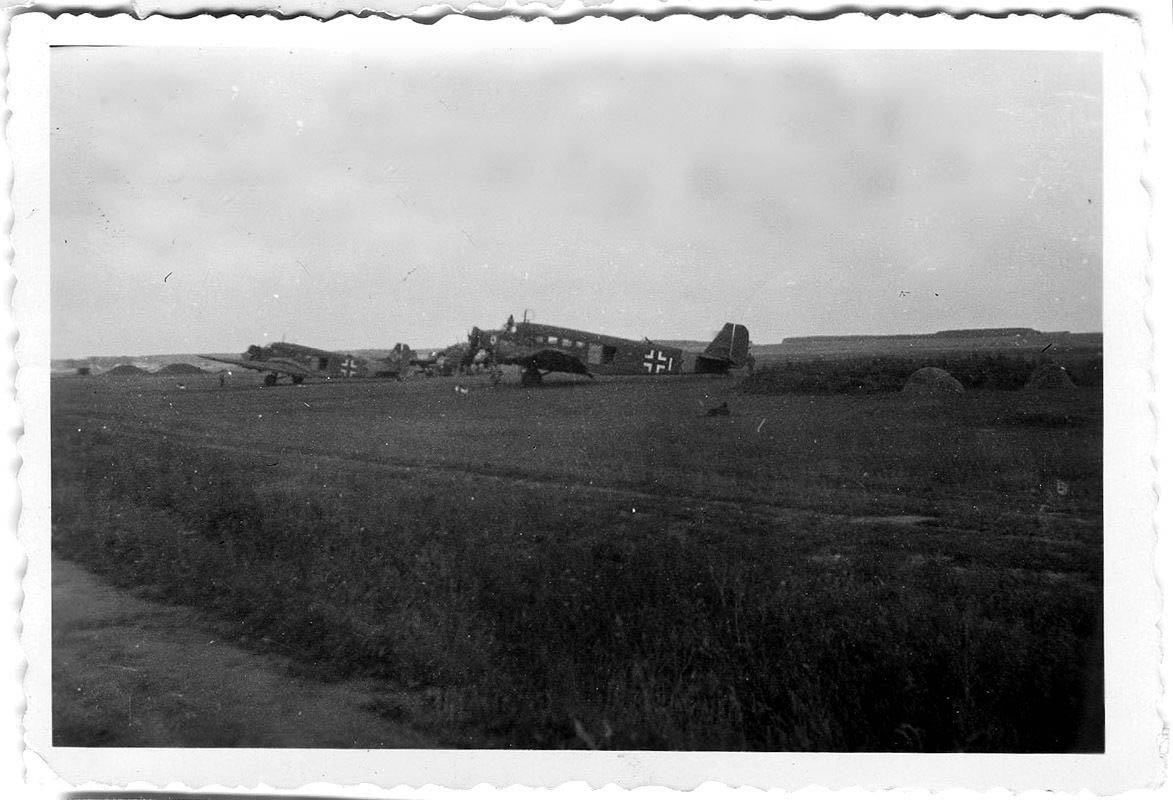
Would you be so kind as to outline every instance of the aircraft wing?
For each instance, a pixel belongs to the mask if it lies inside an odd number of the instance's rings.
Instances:
[[[559,372],[586,375],[593,378],[587,367],[579,357],[558,349],[548,348],[517,355],[506,363],[513,363],[528,367],[532,366],[542,371],[549,372]]]
[[[262,360],[254,360],[232,359],[207,355],[200,355],[199,357],[214,361],[235,365],[244,368],[264,372],[304,377],[311,377],[319,374],[295,362],[280,359]]]

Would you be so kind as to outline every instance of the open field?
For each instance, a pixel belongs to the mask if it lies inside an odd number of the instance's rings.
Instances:
[[[213,375],[183,383],[163,378],[57,378],[52,387],[54,554],[84,564],[119,585],[216,614],[250,645],[288,653],[319,679],[360,678],[384,682],[379,712],[427,731],[441,745],[724,749],[1061,751],[1102,749],[1101,539],[1101,400],[1097,387],[1051,395],[989,390],[944,400],[889,395],[745,395],[727,378],[568,380],[531,391],[474,378],[260,388],[250,375],[221,388]],[[725,400],[733,413],[709,418],[704,411]]]

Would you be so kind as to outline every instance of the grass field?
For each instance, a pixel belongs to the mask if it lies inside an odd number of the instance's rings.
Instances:
[[[945,369],[967,389],[1015,391],[1027,386],[1035,370],[1043,363],[1061,364],[1074,385],[1093,388],[1102,386],[1102,356],[1100,351],[1091,348],[1075,349],[1069,348],[1056,348],[1048,353],[1001,351],[933,351],[878,354],[832,353],[823,355],[795,353],[764,356],[758,360],[759,368],[742,386],[744,392],[766,394],[796,393],[815,394],[857,394],[900,391],[912,372],[925,365]]]
[[[164,378],[60,378],[52,386],[54,552],[157,597],[210,609],[239,626],[241,636],[296,655],[314,675],[380,677],[392,687],[379,711],[420,725],[453,746],[828,750],[1094,751],[1103,747],[1101,608],[1102,581],[1101,400],[1096,387],[1053,395],[989,390],[944,400],[889,395],[744,395],[732,378],[570,380],[531,390],[464,379],[471,392],[457,395],[448,379],[263,388],[241,378],[224,389],[210,375],[183,384]],[[733,413],[709,418],[704,411],[725,400]]]

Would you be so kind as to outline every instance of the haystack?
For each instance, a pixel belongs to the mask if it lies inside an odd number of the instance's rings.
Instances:
[[[106,372],[105,375],[116,376],[138,376],[151,374],[145,370],[134,365],[127,364],[123,364],[114,367]]]
[[[1061,391],[1074,389],[1075,385],[1064,367],[1056,363],[1050,362],[1039,365],[1033,372],[1025,388],[1030,390],[1049,391]]]
[[[903,387],[902,392],[910,394],[939,396],[961,394],[964,390],[962,384],[954,378],[944,369],[933,367],[926,367],[917,370],[909,377]]]
[[[163,375],[195,375],[205,373],[200,368],[188,363],[176,362],[165,366],[158,370],[156,374]]]

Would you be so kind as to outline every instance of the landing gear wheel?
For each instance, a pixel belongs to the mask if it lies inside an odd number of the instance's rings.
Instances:
[[[539,370],[535,367],[530,366],[526,368],[522,375],[521,382],[522,387],[535,387],[541,385],[542,376]]]
[[[299,375],[295,375],[291,376],[292,384],[298,385],[302,384],[304,380],[304,376]]]
[[[270,374],[266,374],[263,380],[265,386],[276,386],[278,379],[278,375],[271,373]]]

